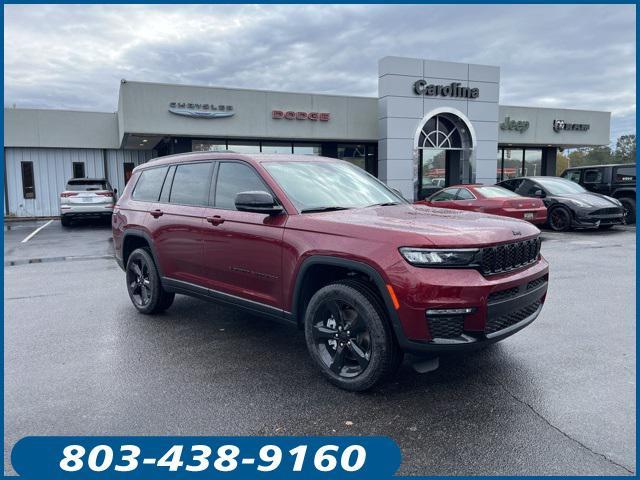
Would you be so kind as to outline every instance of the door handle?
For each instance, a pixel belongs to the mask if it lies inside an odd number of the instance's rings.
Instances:
[[[207,222],[211,223],[213,226],[217,226],[221,224],[225,221],[222,217],[218,215],[213,215],[215,216],[206,217]]]
[[[159,209],[154,210],[149,212],[154,218],[157,218],[163,215],[163,211]]]

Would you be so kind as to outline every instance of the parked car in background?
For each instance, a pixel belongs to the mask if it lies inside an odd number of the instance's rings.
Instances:
[[[607,229],[624,222],[624,209],[620,201],[611,197],[587,191],[580,184],[558,177],[540,176],[542,177],[522,177],[503,181],[497,184],[523,196],[542,199],[547,209],[547,223],[554,231],[565,231],[571,228],[594,228]]]
[[[116,192],[106,179],[94,178],[76,178],[68,181],[64,190],[60,195],[60,215],[62,226],[70,226],[73,219],[88,218],[110,218],[113,212]]]
[[[127,291],[136,310],[148,315],[168,309],[178,293],[221,302],[292,323],[303,330],[312,362],[329,381],[347,390],[364,390],[391,377],[402,362],[403,352],[428,355],[461,352],[502,340],[533,322],[544,306],[548,282],[548,264],[540,254],[540,230],[526,222],[469,212],[429,208],[409,203],[377,179],[346,161],[321,157],[207,152],[162,157],[137,167],[118,202],[112,220],[115,256],[125,273]]]
[[[575,167],[567,169],[562,173],[561,177],[580,184],[586,189],[592,192],[601,194],[618,199],[622,204],[625,210],[625,222],[629,224],[634,224],[636,220],[636,163],[632,164],[600,165],[591,166]]]
[[[547,220],[547,209],[541,199],[524,197],[502,187],[493,185],[459,185],[445,188],[425,200],[416,202],[418,204],[423,204],[435,207],[473,211],[510,217],[528,221],[535,224],[544,224]]]

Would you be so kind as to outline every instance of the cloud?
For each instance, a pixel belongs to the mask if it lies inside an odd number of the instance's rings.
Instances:
[[[612,112],[612,135],[635,131],[636,71],[635,5],[5,5],[5,105],[116,111],[119,79],[373,96],[377,95],[377,60],[387,54],[501,66],[501,104],[606,110]]]

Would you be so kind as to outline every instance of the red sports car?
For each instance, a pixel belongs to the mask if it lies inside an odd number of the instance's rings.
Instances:
[[[427,205],[435,207],[474,211],[510,217],[519,219],[523,219],[535,224],[544,224],[547,219],[547,209],[541,199],[524,197],[502,187],[477,184],[475,185],[460,185],[448,187],[437,192],[427,199],[415,203]]]

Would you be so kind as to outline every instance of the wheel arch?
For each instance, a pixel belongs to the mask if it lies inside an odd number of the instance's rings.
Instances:
[[[135,249],[144,247],[145,246],[149,248],[151,255],[153,259],[159,275],[162,279],[163,274],[153,242],[149,234],[141,229],[129,229],[124,232],[122,242],[122,258],[123,268],[126,268],[128,257]]]
[[[302,262],[295,279],[292,300],[292,314],[298,326],[303,327],[305,309],[309,299],[316,290],[308,290],[306,286],[315,285],[310,281],[312,274],[320,269],[340,269],[355,275],[366,276],[373,285],[382,302],[393,331],[398,341],[402,342],[405,338],[398,315],[387,288],[388,282],[386,282],[381,273],[372,266],[364,262],[336,257],[320,255],[315,255],[307,258]]]
[[[636,190],[631,188],[620,188],[615,190],[612,194],[613,197],[618,198],[630,198],[635,200],[636,198]]]

